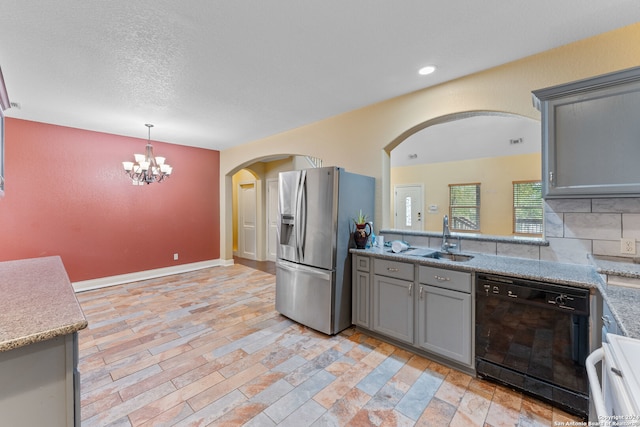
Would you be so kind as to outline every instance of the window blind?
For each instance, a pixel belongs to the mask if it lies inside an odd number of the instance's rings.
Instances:
[[[541,235],[543,224],[543,209],[541,193],[541,181],[523,181],[523,182],[513,182],[513,197],[514,233],[523,234],[532,234]]]
[[[480,184],[449,184],[450,196],[450,221],[450,229],[464,231],[480,231]]]

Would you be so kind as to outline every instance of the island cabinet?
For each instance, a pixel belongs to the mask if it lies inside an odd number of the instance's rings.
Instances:
[[[414,281],[414,265],[410,263],[400,262],[381,259],[374,259],[372,326],[373,330],[407,343],[413,343],[414,309],[413,295]]]
[[[472,330],[473,310],[472,273],[420,265],[414,263],[371,257],[359,254],[353,254],[353,317],[353,323],[359,328],[382,338],[387,338],[391,341],[412,350],[453,362],[456,366],[473,371],[472,350],[473,339]]]
[[[3,389],[0,393],[0,418],[9,423],[3,425],[20,426],[80,426],[79,375],[77,368],[78,360],[78,349],[77,332],[37,342],[10,351],[0,352],[0,383]]]
[[[46,426],[51,427],[80,426],[80,379],[78,371],[78,347],[77,332],[88,326],[60,258],[56,257],[41,258],[4,262],[0,262],[0,425],[16,427]]]
[[[423,266],[419,266],[419,286],[417,298],[417,330],[416,345],[421,348],[466,365],[472,365],[472,298],[471,294],[472,282],[470,273]]]
[[[637,166],[637,160],[640,156],[640,145],[637,140],[640,133],[640,121],[637,113],[640,109],[640,67],[638,67],[596,77],[533,91],[534,104],[541,110],[542,128],[542,194],[544,198],[589,197],[627,197],[640,195],[640,170]]]

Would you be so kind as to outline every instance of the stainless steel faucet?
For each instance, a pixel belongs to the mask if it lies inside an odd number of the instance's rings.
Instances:
[[[451,237],[451,233],[449,227],[448,215],[444,215],[443,220],[443,226],[442,245],[441,250],[444,252],[449,252],[451,249],[455,249],[457,246],[457,244],[448,242]]]

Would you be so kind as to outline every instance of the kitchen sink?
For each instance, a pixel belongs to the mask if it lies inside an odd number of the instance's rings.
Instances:
[[[474,256],[457,253],[444,252],[438,251],[437,251],[425,256],[426,257],[437,259],[444,259],[456,262],[465,262],[470,260],[474,258]]]
[[[416,248],[412,248],[402,254],[404,255],[436,259],[440,259],[452,261],[457,262],[465,262],[470,260],[474,258],[474,255],[469,255],[458,253],[438,251],[431,249]]]

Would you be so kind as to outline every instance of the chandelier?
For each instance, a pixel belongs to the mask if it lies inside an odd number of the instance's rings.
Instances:
[[[122,162],[125,172],[132,180],[133,185],[140,185],[149,184],[153,182],[161,182],[172,174],[172,167],[165,163],[165,157],[155,157],[153,153],[153,148],[150,139],[150,131],[154,124],[144,124],[148,129],[148,141],[145,150],[145,154],[134,154],[135,162],[126,161]]]

